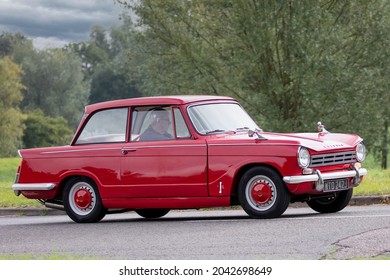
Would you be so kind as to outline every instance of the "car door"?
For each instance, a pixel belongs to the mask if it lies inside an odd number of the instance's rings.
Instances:
[[[122,147],[121,176],[121,181],[123,185],[122,195],[126,197],[198,197],[207,196],[207,150],[205,140],[194,140],[187,127],[179,107],[161,106],[150,106],[146,107],[137,107],[132,109],[131,141]],[[167,131],[151,132],[153,124],[158,130],[165,126]]]
[[[72,151],[75,156],[69,159],[64,157],[61,161],[65,162],[69,162],[69,171],[80,170],[82,173],[92,177],[100,187],[100,194],[102,198],[112,197],[116,187],[121,185],[120,176],[121,167],[122,149],[126,142],[128,117],[129,107],[120,107],[118,108],[111,108],[103,109],[93,113],[86,121],[75,142]]]

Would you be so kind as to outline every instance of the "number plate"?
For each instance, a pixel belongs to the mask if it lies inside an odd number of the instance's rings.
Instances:
[[[349,188],[348,181],[348,179],[339,179],[335,180],[325,180],[324,183],[324,192],[330,192],[342,190],[345,190]]]

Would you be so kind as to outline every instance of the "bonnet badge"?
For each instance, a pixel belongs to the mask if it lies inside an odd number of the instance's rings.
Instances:
[[[324,133],[322,134],[329,133],[325,128],[325,126],[320,122],[318,122],[317,125],[317,131],[320,133]]]

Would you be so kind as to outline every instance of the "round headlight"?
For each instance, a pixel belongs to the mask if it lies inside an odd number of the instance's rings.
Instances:
[[[360,143],[356,146],[356,157],[357,161],[361,162],[364,161],[364,160],[366,156],[366,149],[364,144]]]
[[[298,163],[301,168],[305,168],[309,166],[310,162],[310,154],[308,150],[306,148],[302,147],[301,147],[298,152]]]

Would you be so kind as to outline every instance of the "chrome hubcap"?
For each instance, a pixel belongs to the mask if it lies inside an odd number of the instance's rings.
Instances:
[[[247,200],[250,206],[255,209],[259,211],[264,211],[270,209],[274,205],[277,195],[276,188],[272,180],[268,177],[261,175],[253,177],[247,184],[246,189],[246,193]]]
[[[71,209],[77,214],[80,215],[84,216],[90,214],[96,204],[96,195],[94,190],[91,185],[85,182],[79,182],[72,186],[72,188],[69,194],[69,200]]]

